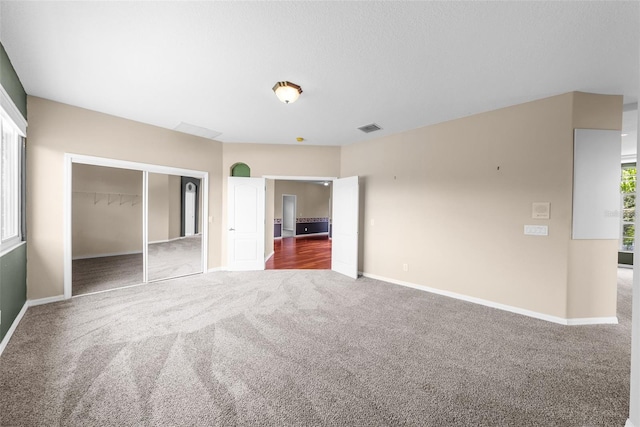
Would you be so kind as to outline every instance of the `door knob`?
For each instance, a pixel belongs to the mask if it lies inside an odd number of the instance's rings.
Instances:
[[[233,228],[229,228],[229,231],[235,231],[235,229]]]

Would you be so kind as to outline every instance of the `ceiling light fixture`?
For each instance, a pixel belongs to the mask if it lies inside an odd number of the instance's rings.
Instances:
[[[286,81],[281,81],[283,82],[278,82],[274,85],[273,90],[280,101],[287,104],[295,102],[298,98],[302,91],[300,86],[290,82]]]

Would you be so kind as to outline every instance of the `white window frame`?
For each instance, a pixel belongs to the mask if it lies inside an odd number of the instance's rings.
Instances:
[[[15,114],[11,114],[4,108],[7,103],[3,102],[0,106],[0,155],[3,156],[8,152],[11,157],[10,163],[11,165],[10,178],[7,183],[4,176],[3,163],[1,157],[0,158],[0,254],[7,252],[22,243],[22,199],[23,195],[22,182],[22,147],[24,134],[23,127],[13,121]],[[10,236],[4,236],[3,231],[4,223],[6,219],[5,212],[8,204],[11,225],[13,230]],[[9,193],[10,200],[6,199],[4,185],[13,187]],[[10,134],[12,137],[10,142],[4,137]]]
[[[624,249],[624,225],[635,225],[635,221],[632,222],[624,221],[624,196],[633,196],[636,198],[635,215],[637,215],[638,211],[638,205],[637,207],[638,200],[637,196],[638,192],[636,187],[636,192],[632,193],[624,193],[620,192],[620,221],[619,242],[619,246],[618,251],[625,253],[633,253],[635,249]],[[623,170],[627,168],[635,168],[637,172],[638,165],[637,162],[634,158],[633,161],[626,161],[621,164],[621,180]],[[634,240],[633,247],[635,248],[637,237],[638,236],[634,236]],[[637,180],[637,174],[636,177]]]

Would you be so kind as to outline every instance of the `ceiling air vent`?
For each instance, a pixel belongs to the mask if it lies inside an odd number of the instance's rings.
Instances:
[[[369,133],[383,129],[381,127],[374,123],[363,126],[359,127],[358,129],[365,133]]]

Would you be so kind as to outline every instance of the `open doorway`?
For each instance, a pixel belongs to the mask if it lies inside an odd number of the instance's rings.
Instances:
[[[266,269],[331,269],[331,238],[330,234],[331,220],[331,197],[332,185],[330,181],[316,180],[289,180],[281,179],[274,182],[274,207],[273,254],[266,262]]]
[[[275,197],[275,180],[294,181],[318,181],[316,185],[329,188],[327,217],[319,218],[306,218],[311,222],[301,222],[301,202],[298,194],[297,201],[296,243],[302,233],[306,233],[304,237],[323,236],[330,245],[330,269],[354,279],[358,278],[359,228],[360,206],[361,202],[358,176],[335,178],[268,176],[257,178],[246,177],[242,178],[229,176],[227,180],[227,223],[228,233],[227,268],[231,271],[272,269],[274,253],[274,234],[279,236],[281,241],[282,212],[276,217],[275,210],[282,204],[274,202],[282,197]],[[324,223],[325,230],[319,233],[314,224]],[[273,223],[273,228],[264,225]],[[299,265],[292,268],[304,268]]]
[[[296,225],[296,213],[297,195],[282,194],[282,238],[290,238],[296,236],[295,223]]]

